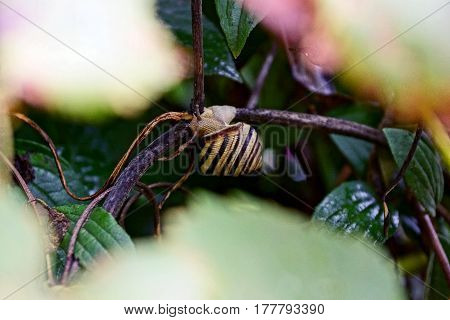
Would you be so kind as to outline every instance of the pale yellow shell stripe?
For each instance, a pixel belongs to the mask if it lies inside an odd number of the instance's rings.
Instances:
[[[200,162],[201,164],[200,171],[204,173],[210,172],[216,175],[220,175],[220,173],[215,173],[217,166],[223,167],[224,163],[226,163],[227,157],[232,153],[239,135],[242,124],[237,124],[232,126],[228,126],[220,130],[209,135],[205,136],[206,141],[205,146],[201,149]],[[209,169],[214,164],[214,168]],[[215,144],[218,140],[219,138],[219,143]],[[204,157],[208,157],[205,160]],[[220,157],[217,160],[216,157]]]
[[[251,134],[250,140],[246,147],[244,151],[244,153],[240,160],[239,164],[236,167],[235,165],[236,171],[234,172],[234,176],[239,176],[243,170],[246,162],[250,156],[255,143],[257,140],[257,136],[255,131],[250,129],[252,128],[248,124],[247,134],[243,136],[245,137],[249,134]],[[242,139],[245,140],[247,139]]]
[[[210,155],[205,155],[208,157],[201,166],[199,170],[203,173],[206,173],[209,168],[210,167],[220,148],[224,140],[224,136],[217,136],[216,140],[211,141],[212,145],[213,143],[212,148],[209,154]]]
[[[210,140],[209,142],[208,140],[202,148],[199,155],[199,159],[202,159],[205,155],[211,144]]]
[[[261,153],[258,157],[258,162],[257,160],[256,168],[254,169],[259,170],[262,168],[263,163],[262,148],[262,143],[261,145],[261,149],[260,153]]]
[[[221,173],[225,164],[226,164],[228,159],[233,156],[233,155],[237,146],[239,131],[238,131],[233,134],[234,135],[229,135],[228,138],[228,143],[224,151],[221,155],[217,155],[221,157],[218,163],[214,169],[214,175],[221,175]]]
[[[208,158],[204,160],[200,167],[200,171],[204,173],[210,172],[216,175],[221,175],[220,171],[227,163],[230,163],[230,157],[236,157],[236,149],[238,146],[238,142],[242,133],[242,129],[243,125],[240,123],[232,126],[228,126],[220,131],[210,135],[206,138],[210,139],[211,143],[214,143],[212,147],[209,152],[207,148],[205,151],[202,148],[202,153]],[[220,150],[222,146],[225,135],[227,138],[227,143],[223,150]],[[216,145],[215,143],[220,136],[220,143]],[[215,166],[211,171],[210,167],[215,162],[216,162]],[[215,161],[214,161],[216,157],[221,157]],[[231,161],[232,164],[235,161]],[[208,147],[210,144],[208,142]],[[217,154],[220,152],[222,154]]]
[[[246,157],[245,162],[243,158],[242,160],[242,164],[240,165],[242,168],[239,173],[240,175],[249,173],[251,171],[248,167],[251,161],[253,161],[256,149],[257,149],[257,136],[254,140],[253,132],[252,130],[252,135],[248,145],[247,148]]]
[[[256,165],[258,161],[261,156],[261,145],[260,141],[257,137],[256,140],[254,144],[254,148],[252,150],[248,160],[243,170],[243,173],[249,173],[258,170],[258,168]]]
[[[251,126],[242,123],[235,129],[228,127],[214,133],[210,140],[206,141],[200,153],[200,171],[204,173],[209,173],[217,176],[222,175],[232,175],[236,176],[252,172],[258,170],[262,164],[261,156],[262,148],[261,142],[256,132]]]
[[[229,175],[234,174],[235,163],[240,154],[250,129],[249,125],[244,124],[240,127],[239,132],[239,139],[236,139],[238,143],[234,148],[233,152],[231,155],[231,159],[228,163],[225,171],[224,172],[225,175]]]

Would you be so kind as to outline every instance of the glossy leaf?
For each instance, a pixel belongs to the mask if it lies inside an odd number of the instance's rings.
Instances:
[[[55,206],[77,202],[67,194],[63,187],[58,174],[57,168],[50,151],[46,146],[29,140],[16,140],[15,144],[17,155],[29,155],[29,162],[33,169],[34,179],[28,184],[34,196],[44,201],[50,206]],[[61,158],[61,163],[69,187],[71,191],[78,195],[83,196],[88,194],[87,188],[82,184],[80,176],[76,173],[68,162],[63,158]]]
[[[111,258],[115,252],[121,249],[129,249],[133,247],[133,243],[128,235],[112,216],[107,212],[101,208],[96,208],[91,214],[89,219],[81,230],[75,248],[75,257],[79,259],[81,266],[88,268],[99,259]],[[69,205],[65,206],[60,206],[55,209],[62,213],[70,220],[70,227],[63,240],[60,247],[66,252],[69,244],[73,229],[83,211],[87,207],[84,205]]]
[[[204,70],[206,75],[217,75],[224,76],[237,81],[242,82],[241,78],[236,68],[232,57],[230,53],[225,40],[222,34],[210,20],[203,16],[203,34],[204,56]],[[192,31],[191,8],[189,0],[157,0],[157,7],[158,15],[172,31],[180,43],[184,46],[192,47]]]
[[[351,234],[362,234],[366,237],[372,239],[376,243],[383,243],[386,239],[383,232],[384,218],[384,211],[382,203],[377,199],[374,193],[368,185],[363,182],[357,181],[347,182],[342,184],[325,197],[325,198],[316,208],[313,217],[316,220],[324,221],[333,228]],[[390,235],[394,232],[398,226],[399,220],[397,211],[391,211],[392,217],[392,223],[390,227]]]
[[[220,21],[221,26],[226,38],[229,47],[235,58],[238,57],[243,48],[250,33],[257,24],[260,19],[245,10],[242,3],[238,0],[215,0],[216,8]]]
[[[417,199],[430,214],[435,214],[436,206],[442,201],[444,185],[443,171],[441,166],[439,157],[431,145],[422,138],[418,146],[415,154],[405,174],[406,185],[413,191]],[[399,168],[402,165],[407,156],[414,139],[414,133],[405,130],[393,128],[387,128],[383,130],[396,163]]]

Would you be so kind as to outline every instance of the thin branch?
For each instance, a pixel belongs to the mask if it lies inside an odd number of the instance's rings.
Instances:
[[[141,192],[148,200],[153,206],[154,208],[154,235],[158,238],[161,234],[161,224],[160,209],[157,202],[156,201],[156,195],[150,187],[141,182],[138,182],[137,185],[141,190]]]
[[[131,144],[126,152],[116,165],[111,174],[100,189],[91,195],[80,197],[76,195],[69,189],[55,145],[47,133],[35,122],[23,114],[17,113],[11,114],[18,119],[24,122],[36,131],[45,141],[50,149],[54,159],[61,182],[67,194],[73,198],[80,201],[84,201],[93,199],[104,192],[108,188],[116,181],[116,179],[123,167],[130,157],[133,151],[138,147],[157,125],[164,121],[183,121],[186,117],[186,113],[174,112],[167,112],[157,117],[148,123]]]
[[[421,225],[424,230],[425,234],[430,242],[431,247],[436,254],[437,260],[439,263],[445,276],[448,285],[450,288],[450,266],[448,258],[443,248],[433,224],[430,216],[427,213],[419,215],[419,219],[421,223]]]
[[[194,93],[193,100],[191,106],[191,113],[198,116],[203,113],[204,107],[204,84],[203,51],[203,40],[202,17],[202,0],[191,0],[192,24],[193,45],[194,61]]]
[[[419,143],[420,141],[421,136],[423,132],[423,128],[420,126],[416,129],[415,136],[413,142],[405,159],[400,169],[397,173],[393,180],[391,182],[384,194],[383,198],[383,202],[384,201],[387,195],[394,189],[395,189],[402,179],[412,160],[413,159]]]
[[[168,182],[157,182],[149,185],[147,186],[150,188],[169,188],[162,192],[164,193],[167,190],[171,189],[173,187],[174,183]],[[176,189],[188,194],[192,194],[191,191],[182,186]]]
[[[167,200],[170,196],[172,192],[173,192],[181,186],[188,178],[192,173],[194,168],[195,162],[195,157],[194,148],[193,150],[192,148],[188,150],[189,162],[189,166],[187,170],[183,175],[166,193],[161,201],[158,206],[160,210],[161,210]]]
[[[400,169],[385,191],[381,199],[384,205],[384,230],[385,236],[387,236],[391,218],[386,202],[386,198],[390,192],[395,189],[402,179],[412,160],[413,159],[421,138],[423,132],[423,128],[419,125],[415,132],[415,136],[413,142],[405,159]]]
[[[38,212],[36,207],[35,205],[36,199],[29,188],[25,180],[19,172],[15,167],[4,154],[0,150],[0,158],[1,156],[3,162],[7,165],[13,174],[22,189],[27,197],[29,202],[33,207],[34,211],[35,211],[37,216],[39,216],[37,212]]]
[[[441,216],[450,226],[450,214],[448,210],[441,204],[440,203],[437,207],[437,210],[436,210],[439,216]]]
[[[82,228],[88,219],[90,215],[93,210],[97,205],[113,188],[109,188],[94,199],[91,202],[85,209],[79,218],[72,232],[67,252],[67,256],[63,274],[61,281],[62,285],[66,285],[69,279],[71,272],[72,267],[74,263],[74,255],[76,242],[79,234]]]
[[[248,109],[255,109],[259,100],[260,94],[275,57],[278,47],[276,43],[274,42],[270,50],[267,55],[259,73],[254,86],[246,107]]]
[[[251,110],[244,108],[237,108],[236,113],[235,120],[258,124],[265,124],[270,123],[300,127],[309,127],[326,131],[332,133],[337,133],[358,138],[372,142],[383,146],[387,145],[384,135],[381,131],[365,125],[346,120],[323,116],[310,114],[292,112],[288,111],[274,110],[265,109]]]
[[[28,201],[31,205],[36,216],[36,218],[39,224],[42,225],[42,222],[40,217],[39,210],[36,205],[37,200],[32,193],[24,179],[17,169],[14,166],[4,154],[0,150],[0,156],[5,164],[6,164],[14,175],[20,186],[24,192],[28,199]],[[52,267],[49,254],[47,251],[46,256],[47,275],[50,286],[56,284],[53,274],[51,267]]]
[[[142,194],[143,193],[139,190],[136,194],[132,195],[126,202],[123,208],[120,213],[119,218],[119,222],[121,226],[124,226],[125,221],[128,212],[131,207],[138,199]],[[174,185],[174,183],[168,182],[158,182],[151,184],[147,185],[147,187],[151,190],[155,189],[156,188],[167,188],[161,192],[160,192],[155,195],[158,196],[172,189]],[[182,186],[181,185],[178,189],[186,193],[190,193],[190,191]]]
[[[343,183],[350,178],[353,173],[353,169],[349,164],[345,164],[341,169],[338,174],[334,184],[336,186],[338,186]]]
[[[118,216],[130,192],[143,175],[155,162],[166,154],[171,148],[175,148],[181,145],[192,137],[192,132],[189,128],[189,123],[181,122],[176,125],[160,136],[147,146],[133,159],[129,163],[119,176],[112,190],[105,200],[103,207],[106,211],[110,212],[114,217]]]

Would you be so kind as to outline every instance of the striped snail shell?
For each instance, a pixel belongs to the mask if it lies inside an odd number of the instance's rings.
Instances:
[[[199,171],[203,174],[219,176],[233,176],[248,175],[260,171],[262,164],[262,143],[255,129],[249,125],[241,122],[234,124],[230,124],[235,115],[235,108],[228,106],[215,106],[206,109],[201,116],[201,120],[196,121],[196,128],[199,134],[199,144],[200,148],[198,165]]]

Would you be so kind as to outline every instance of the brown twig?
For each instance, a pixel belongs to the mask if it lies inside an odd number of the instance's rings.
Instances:
[[[175,183],[167,182],[157,182],[149,185],[147,186],[149,187],[153,189],[153,188],[172,188],[174,184]],[[189,194],[191,194],[191,191],[182,186],[181,186],[178,188],[177,189]],[[165,189],[167,190],[169,189]],[[163,192],[165,192],[164,190]]]
[[[11,171],[22,189],[27,197],[29,202],[33,207],[33,208],[37,215],[37,209],[35,205],[35,201],[36,199],[32,193],[24,179],[19,172],[4,154],[0,150],[0,156],[2,160],[8,167]]]
[[[400,169],[397,173],[394,178],[391,182],[382,196],[382,201],[384,205],[384,230],[385,236],[387,236],[391,218],[386,202],[386,199],[390,192],[391,192],[395,189],[402,179],[412,160],[413,159],[421,138],[423,132],[423,128],[419,125],[415,132],[415,136],[413,142],[403,163]]]
[[[122,172],[117,179],[112,191],[105,200],[103,207],[106,211],[110,212],[114,217],[118,216],[130,192],[143,175],[154,163],[156,161],[162,157],[172,148],[180,146],[191,138],[193,134],[189,127],[189,123],[182,122],[179,123],[157,138],[135,157]]]
[[[442,269],[446,279],[448,285],[450,288],[450,266],[448,258],[443,248],[433,224],[431,218],[428,213],[419,214],[419,219],[421,223],[422,228],[428,239],[432,248],[436,255],[438,261]]]
[[[236,113],[235,120],[238,120],[250,123],[261,124],[271,123],[299,127],[309,127],[322,130],[333,133],[337,133],[358,138],[372,142],[383,146],[387,145],[384,135],[381,131],[368,126],[351,121],[324,116],[286,111],[266,109],[251,110],[244,108],[237,108]]]
[[[274,42],[264,61],[262,66],[258,75],[250,97],[246,106],[247,109],[255,109],[259,100],[260,94],[275,57],[278,47],[276,43]]]
[[[450,214],[448,210],[441,204],[439,204],[436,209],[437,213],[450,225]]]
[[[349,164],[345,164],[339,172],[339,173],[334,184],[336,185],[334,186],[338,186],[350,178],[353,173],[353,169]]]
[[[167,200],[168,199],[172,192],[179,188],[187,179],[192,173],[194,168],[195,162],[195,160],[194,149],[190,149],[188,150],[189,162],[189,166],[186,172],[166,193],[161,201],[158,206],[160,210],[161,210]]]
[[[74,228],[73,229],[68,248],[66,261],[62,278],[61,283],[64,285],[66,285],[68,281],[74,261],[74,255],[76,242],[79,234],[82,228],[88,219],[90,215],[93,210],[102,199],[110,192],[112,188],[110,188],[105,191],[92,200],[90,204],[88,205],[80,216]]]
[[[132,205],[135,203],[142,194],[140,190],[138,192],[130,197],[126,202],[123,208],[120,213],[119,218],[119,222],[121,226],[124,226],[125,220],[127,216],[127,213]],[[164,193],[173,188],[174,184],[175,183],[167,182],[159,182],[147,185],[147,187],[151,190],[162,187],[163,188],[167,188],[161,192],[158,193],[154,196],[158,196]],[[178,189],[186,193],[190,193],[191,192],[182,186],[181,185]]]
[[[42,225],[42,222],[40,217],[39,210],[36,205],[37,200],[32,193],[24,179],[17,169],[14,166],[4,154],[0,150],[0,156],[5,164],[6,164],[14,175],[20,186],[24,192],[28,199],[28,201],[31,205],[36,216],[36,218],[39,224]],[[49,284],[53,285],[56,283],[53,274],[51,267],[52,267],[49,254],[47,251],[46,256],[47,273]]]
[[[203,113],[204,107],[204,79],[203,56],[203,40],[202,17],[202,0],[191,0],[192,24],[193,47],[194,59],[194,94],[193,99],[191,105],[191,113],[198,116]]]
[[[141,190],[141,194],[143,194],[153,206],[154,208],[154,235],[158,238],[161,234],[161,225],[160,208],[156,200],[156,195],[153,191],[152,188],[150,188],[142,182],[138,182],[137,185],[140,189]]]
[[[133,204],[137,201],[142,194],[142,190],[143,189],[139,188],[138,192],[131,196],[126,202],[119,215],[119,223],[123,228],[125,225],[125,219],[129,210]],[[154,188],[152,184],[148,185],[146,185],[147,189],[151,190],[151,192]],[[153,205],[155,210],[157,210],[157,206],[155,202],[151,202]],[[156,198],[156,196],[161,194],[162,193],[158,193],[154,198]],[[170,184],[170,188],[172,186],[171,182]],[[138,182],[137,185],[142,183]]]
[[[414,157],[416,151],[420,141],[421,136],[423,132],[423,128],[419,126],[416,130],[415,135],[413,142],[405,159],[400,169],[390,184],[385,192],[383,199],[384,200],[387,195],[399,184],[403,177],[411,162]]]
[[[61,182],[68,195],[77,200],[82,201],[90,200],[95,198],[101,194],[114,183],[121,170],[130,157],[132,153],[157,125],[164,121],[172,121],[174,120],[179,121],[187,119],[188,114],[179,112],[168,112],[157,117],[146,125],[144,129],[139,134],[132,143],[128,149],[116,165],[113,171],[101,188],[91,195],[81,197],[76,195],[69,189],[55,145],[52,140],[44,130],[36,123],[25,115],[18,113],[14,113],[11,115],[24,122],[36,131],[45,141],[50,149],[54,159]]]

